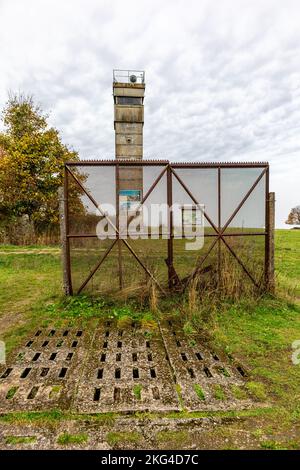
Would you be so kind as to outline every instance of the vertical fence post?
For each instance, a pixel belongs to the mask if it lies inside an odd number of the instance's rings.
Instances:
[[[168,280],[169,288],[172,288],[173,282],[173,239],[174,235],[173,224],[173,220],[172,203],[173,205],[172,198],[172,173],[170,165],[168,165],[167,172],[167,193],[168,215],[168,233],[169,231],[168,240],[168,256],[167,260],[168,268]]]
[[[218,228],[219,234],[221,231],[221,169],[222,168],[218,167],[218,216]],[[220,295],[221,281],[221,240],[219,237],[218,242],[218,287],[219,293]]]
[[[269,251],[267,271],[268,271],[268,283],[267,287],[269,292],[274,293],[275,291],[275,265],[274,261],[275,245],[274,239],[275,219],[275,195],[274,191],[269,193],[268,202],[269,207],[268,214],[269,219],[268,223],[269,227],[268,238],[268,247]]]
[[[63,279],[63,288],[65,295],[72,295],[71,275],[70,268],[70,256],[69,241],[67,236],[68,232],[68,200],[67,202],[68,194],[68,190],[67,173],[65,169],[64,174],[64,187],[60,187],[58,192],[59,196],[59,208],[60,230],[62,257]]]
[[[116,227],[119,233],[115,235],[119,238],[117,243],[118,247],[118,264],[119,284],[119,289],[122,290],[124,286],[123,281],[123,270],[122,247],[122,243],[120,237],[120,196],[119,192],[120,184],[120,176],[119,165],[117,162],[115,170],[115,176],[116,182],[115,180],[116,192]]]

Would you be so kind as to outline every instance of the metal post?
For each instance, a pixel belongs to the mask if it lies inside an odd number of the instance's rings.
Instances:
[[[168,262],[167,260],[168,268],[168,280],[169,288],[172,288],[173,282],[173,242],[174,232],[173,227],[172,196],[172,173],[171,168],[172,167],[168,166],[167,171],[167,193],[168,215],[168,230],[169,234],[168,239]]]
[[[269,245],[270,237],[270,231],[269,208],[269,168],[266,169],[265,178],[265,233],[266,231],[265,240],[265,270],[264,268],[265,280],[264,278],[265,283],[264,287],[266,291],[269,289],[269,261],[270,249]]]
[[[120,222],[119,218],[120,214],[119,213],[119,177],[120,179],[119,172],[119,164],[117,164],[116,167],[116,173],[115,171],[116,179],[116,185],[115,183],[116,189],[116,223],[117,231],[116,235],[118,239],[118,263],[119,283],[119,287],[121,291],[123,288],[123,270],[122,249],[122,244],[120,238]]]
[[[73,293],[72,289],[71,274],[70,251],[70,241],[68,237],[69,233],[68,208],[68,180],[67,171],[65,167],[64,172],[64,186],[59,189],[59,205],[60,227],[61,242],[62,254],[63,276],[63,288],[65,295],[72,295]]]
[[[221,231],[221,169],[222,168],[218,167],[218,226],[219,234]],[[218,289],[220,289],[221,283],[221,240],[219,237],[218,242]]]
[[[268,213],[269,220],[268,249],[269,247],[268,268],[268,290],[271,294],[275,292],[275,266],[274,259],[275,245],[274,240],[275,218],[275,193],[270,191],[269,196],[269,215]]]

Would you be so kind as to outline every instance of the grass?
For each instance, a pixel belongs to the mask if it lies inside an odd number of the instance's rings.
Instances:
[[[205,400],[205,395],[200,385],[198,384],[194,384],[194,389],[199,399],[203,401]]]
[[[35,443],[36,441],[36,437],[34,436],[6,436],[5,439],[5,443],[8,444],[13,445],[24,444],[28,444]]]
[[[82,444],[87,442],[88,438],[87,434],[83,433],[79,434],[71,434],[64,432],[66,433],[63,433],[58,437],[57,442],[60,445],[67,445],[78,444]]]
[[[167,430],[165,431],[161,431],[156,434],[156,440],[161,443],[166,443],[169,447],[174,448],[174,446],[178,446],[182,445],[182,442],[186,442],[188,441],[190,437],[188,431],[185,430],[181,431],[175,431]]]
[[[226,398],[226,396],[222,386],[217,384],[215,386],[214,384],[213,390],[214,398],[218,400],[225,400]]]
[[[300,366],[293,365],[291,358],[293,341],[300,339],[300,231],[277,230],[275,235],[277,291],[276,297],[266,296],[257,299],[243,298],[233,301],[224,298],[216,307],[209,295],[200,305],[192,294],[180,310],[178,306],[179,297],[175,294],[169,299],[159,299],[155,309],[143,298],[114,298],[110,295],[92,297],[86,293],[80,296],[67,299],[62,296],[60,255],[58,250],[48,247],[0,247],[0,323],[1,339],[5,340],[8,352],[19,345],[30,332],[38,326],[53,325],[59,327],[81,323],[91,324],[101,318],[116,319],[120,329],[130,325],[133,319],[141,322],[147,336],[155,334],[155,319],[165,315],[182,318],[183,327],[192,345],[196,332],[216,352],[225,352],[229,358],[237,358],[246,367],[249,376],[246,388],[232,387],[232,393],[238,400],[250,397],[266,404],[267,408],[215,414],[206,412],[190,413],[184,410],[179,413],[170,413],[166,415],[169,419],[188,417],[225,416],[233,418],[240,417],[246,420],[259,420],[263,429],[271,428],[288,435],[289,431],[300,418]],[[69,419],[84,419],[80,416],[54,410],[46,413],[24,413],[0,416],[0,420],[10,422],[54,423]],[[91,417],[101,423],[113,424],[116,414],[107,414]],[[184,253],[180,252],[177,259],[182,275],[190,266],[184,266]],[[176,386],[178,394],[183,409],[180,387]],[[274,438],[274,442],[282,443],[280,439]],[[108,264],[106,270],[112,269],[112,265]],[[14,391],[9,391],[11,399]],[[162,259],[161,270],[164,263]]]
[[[114,446],[126,443],[130,443],[132,444],[141,442],[142,436],[140,433],[134,431],[132,432],[111,432],[107,433],[106,438],[107,441],[109,445]]]
[[[133,389],[133,393],[135,397],[137,400],[141,400],[141,396],[142,386],[143,385],[138,384],[134,385]]]

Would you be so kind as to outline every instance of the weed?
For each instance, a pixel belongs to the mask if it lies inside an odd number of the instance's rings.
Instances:
[[[134,395],[137,400],[140,400],[141,398],[142,385],[138,384],[136,384],[135,386],[134,384],[133,391]]]
[[[225,392],[224,391],[221,385],[217,384],[215,384],[213,388],[214,390],[214,398],[218,400],[225,400],[226,398]]]
[[[87,434],[81,433],[83,434],[70,434],[66,432],[65,432],[58,437],[57,442],[59,445],[63,445],[80,444],[87,442],[88,438]]]
[[[36,436],[6,436],[5,439],[5,443],[8,444],[12,445],[25,444],[30,444],[36,442]]]
[[[106,439],[109,445],[114,446],[123,443],[137,443],[141,441],[142,437],[141,433],[135,432],[110,432],[106,434]]]
[[[199,399],[204,401],[205,400],[205,396],[203,391],[200,385],[198,384],[194,384],[194,389]]]

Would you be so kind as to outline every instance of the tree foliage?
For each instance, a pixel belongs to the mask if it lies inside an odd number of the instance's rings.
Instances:
[[[15,95],[9,97],[8,101],[2,113],[2,117],[6,131],[0,134],[0,208],[1,218],[17,217],[26,216],[33,225],[37,234],[50,226],[57,225],[59,221],[58,202],[58,189],[63,183],[63,174],[64,162],[72,160],[78,160],[78,154],[63,144],[58,131],[47,124],[47,116],[43,114],[41,108],[35,104],[31,96]]]
[[[284,223],[291,225],[300,225],[300,205],[297,206],[293,208],[292,208],[290,212],[287,221]]]

